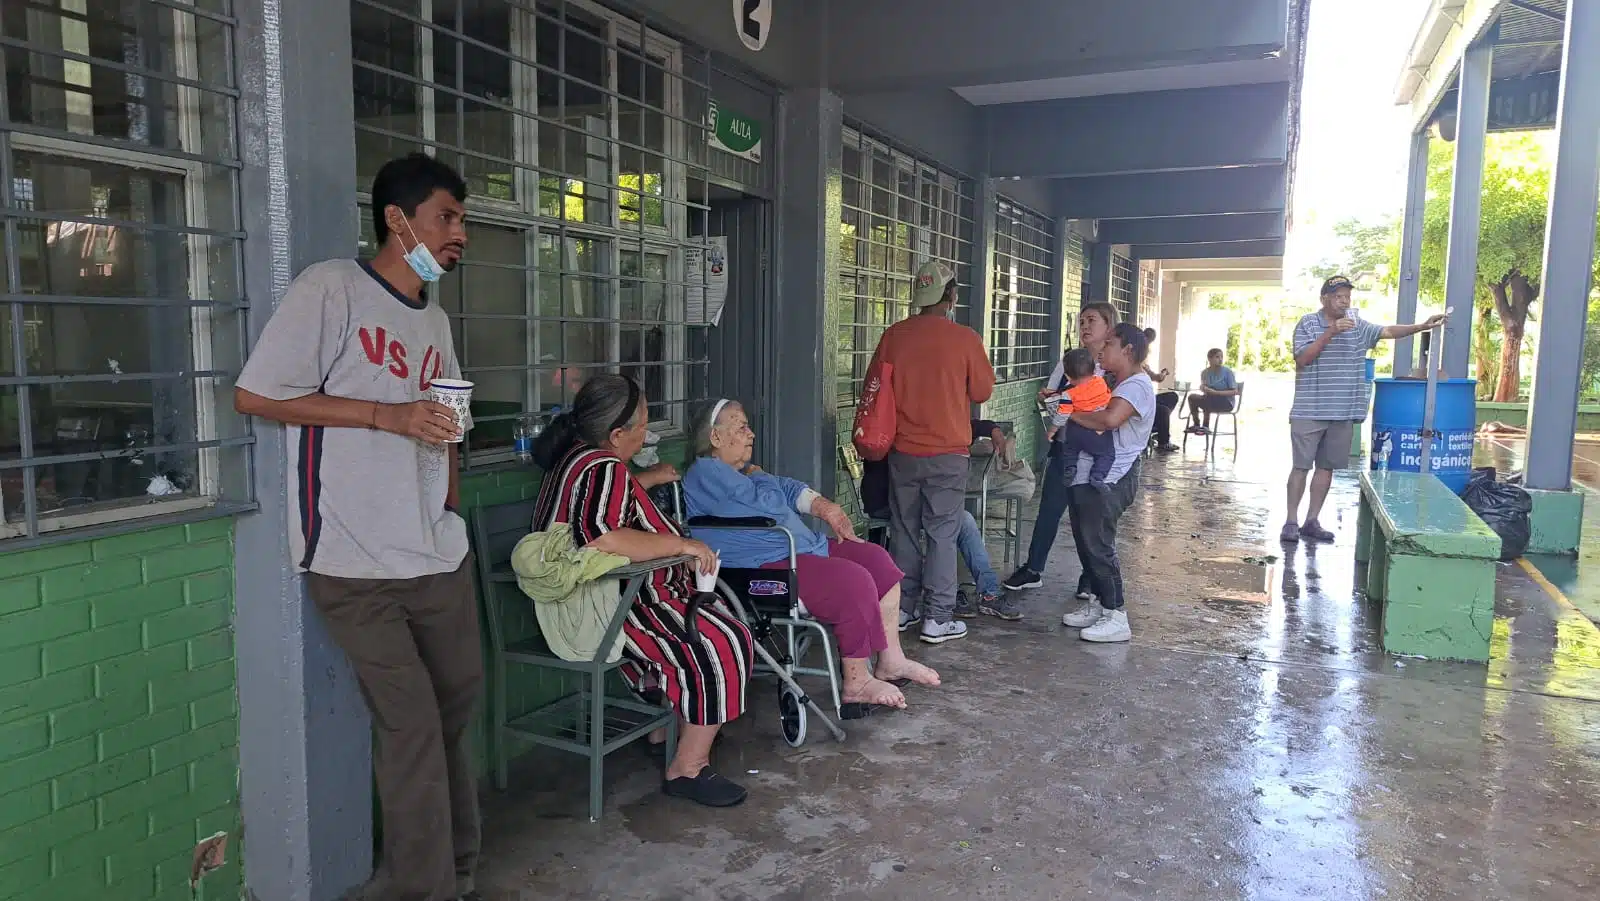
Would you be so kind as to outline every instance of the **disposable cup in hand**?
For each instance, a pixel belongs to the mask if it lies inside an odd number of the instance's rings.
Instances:
[[[434,379],[428,391],[429,400],[450,408],[456,418],[458,430],[467,422],[474,383],[470,381],[451,379]],[[464,439],[464,432],[448,442],[459,443]]]
[[[720,555],[716,555],[716,564],[710,573],[704,573],[697,570],[695,575],[697,590],[703,593],[715,593],[718,572],[720,568]]]

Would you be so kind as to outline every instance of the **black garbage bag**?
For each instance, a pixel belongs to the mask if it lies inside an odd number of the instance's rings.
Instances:
[[[1497,471],[1491,466],[1474,469],[1462,497],[1471,510],[1501,537],[1502,543],[1501,560],[1509,561],[1521,556],[1525,553],[1531,539],[1531,495],[1518,485],[1497,481]]]

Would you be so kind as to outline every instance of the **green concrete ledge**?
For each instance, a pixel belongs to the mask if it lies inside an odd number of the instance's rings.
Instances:
[[[1476,405],[1476,423],[1480,426],[1488,422],[1497,422],[1521,428],[1527,428],[1529,406],[1528,402],[1500,402],[1478,401]],[[1582,432],[1593,432],[1600,431],[1600,405],[1580,405],[1578,409],[1577,431]]]
[[[1572,556],[1577,554],[1581,536],[1584,499],[1582,491],[1559,491],[1527,489],[1532,498],[1530,553],[1565,555]]]
[[[1357,526],[1356,561],[1367,565],[1365,584],[1367,597],[1382,604],[1381,644],[1388,653],[1437,659],[1487,661],[1493,620],[1495,564],[1501,549],[1500,538],[1434,475],[1394,471],[1360,473],[1361,497]]]

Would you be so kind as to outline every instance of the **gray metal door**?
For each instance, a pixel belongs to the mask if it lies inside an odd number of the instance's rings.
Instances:
[[[771,460],[768,441],[773,429],[770,399],[775,381],[776,340],[773,331],[773,295],[769,263],[771,224],[770,202],[714,187],[706,218],[709,237],[726,237],[728,256],[728,295],[719,325],[706,329],[709,398],[734,398],[744,406],[756,432],[755,455],[758,460]]]

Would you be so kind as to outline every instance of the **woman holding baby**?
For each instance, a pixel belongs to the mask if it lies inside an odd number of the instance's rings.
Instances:
[[[1083,605],[1063,617],[1064,626],[1082,629],[1081,637],[1094,642],[1122,642],[1131,637],[1123,602],[1123,587],[1116,547],[1117,524],[1138,490],[1140,456],[1148,443],[1155,414],[1155,388],[1143,367],[1150,348],[1142,332],[1130,323],[1115,324],[1115,310],[1107,303],[1090,303],[1079,314],[1080,345],[1098,356],[1100,372],[1113,391],[1102,409],[1070,412],[1054,437],[1044,479],[1044,488],[1027,562],[1003,584],[1010,590],[1037,588],[1044,584],[1041,574],[1058,531],[1062,513],[1068,514],[1082,569],[1076,595]],[[1096,455],[1064,451],[1068,425],[1111,435],[1112,455],[1100,484],[1090,484]],[[1058,371],[1046,387],[1054,394],[1064,385],[1064,374]]]

